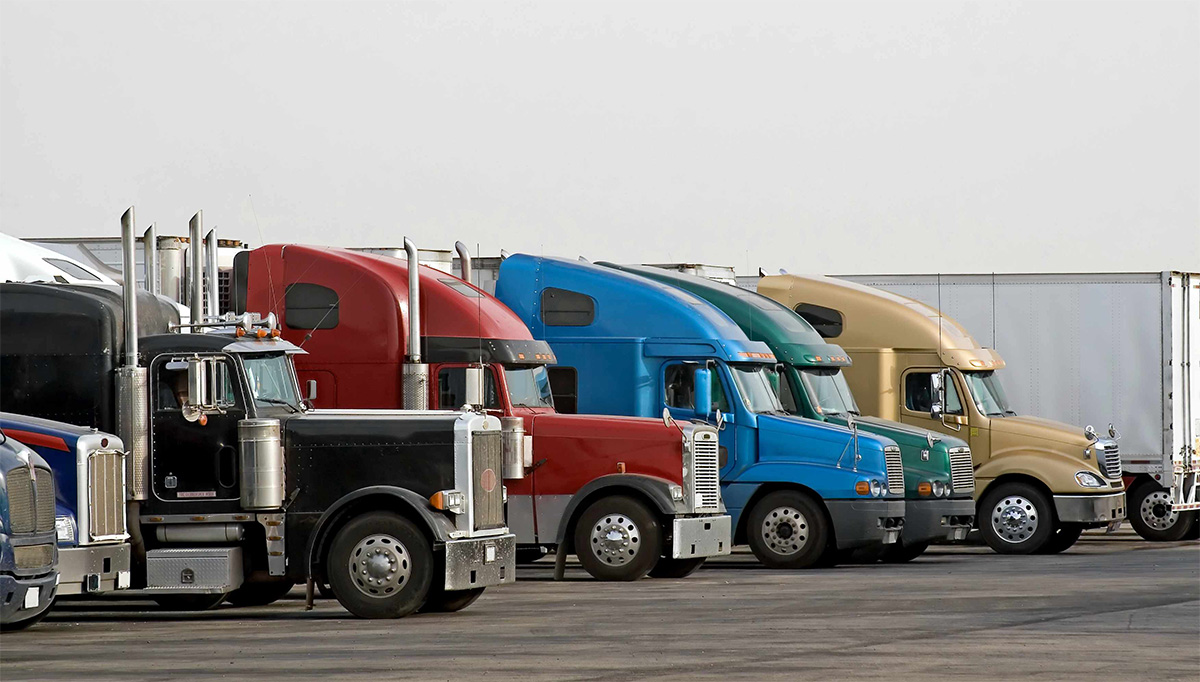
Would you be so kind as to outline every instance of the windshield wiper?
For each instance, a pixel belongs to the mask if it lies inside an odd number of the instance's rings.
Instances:
[[[266,403],[274,405],[281,405],[287,407],[291,413],[298,413],[300,410],[290,403],[284,400],[272,398],[261,398],[256,398],[256,402]]]
[[[1010,416],[1017,416],[1016,412],[1010,409],[1007,409],[1002,412],[1002,414]]]

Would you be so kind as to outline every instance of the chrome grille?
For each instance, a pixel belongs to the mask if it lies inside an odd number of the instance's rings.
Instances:
[[[40,544],[38,545],[14,546],[13,551],[14,562],[17,568],[27,570],[31,569],[48,568],[53,564],[54,554],[54,544]]]
[[[691,501],[695,506],[694,511],[701,512],[717,512],[720,507],[719,466],[719,445],[716,433],[708,430],[697,430],[692,433],[691,458],[688,474],[685,480],[690,479],[690,492],[693,497]]]
[[[1112,479],[1121,478],[1122,468],[1121,460],[1117,443],[1112,441],[1097,443],[1096,451],[1097,457],[1097,466],[1106,477]]]
[[[472,453],[474,529],[479,530],[499,528],[505,525],[503,505],[503,488],[501,478],[503,460],[502,431],[477,431],[472,434]]]
[[[974,490],[974,479],[972,455],[969,447],[949,448],[949,454],[952,489],[956,492],[970,492]]]
[[[36,472],[36,488],[37,492],[36,511],[36,532],[49,532],[55,530],[55,517],[56,513],[55,496],[55,487],[52,473],[48,470],[38,468]]]
[[[30,480],[30,468],[22,466],[11,470],[6,474],[7,493],[9,505],[9,521],[11,529],[11,533],[15,534],[35,532],[34,492]]]
[[[126,472],[123,452],[113,450],[100,450],[92,453],[88,461],[89,490],[88,495],[89,514],[87,531],[92,541],[125,538],[125,476]]]
[[[886,446],[884,450],[887,476],[887,484],[889,491],[895,494],[903,495],[905,490],[904,481],[904,475],[901,452],[899,446]]]

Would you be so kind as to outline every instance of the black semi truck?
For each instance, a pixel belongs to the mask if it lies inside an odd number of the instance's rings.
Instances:
[[[504,487],[498,484],[506,453],[499,420],[478,411],[332,411],[311,409],[300,392],[291,357],[303,350],[279,338],[274,315],[204,320],[201,308],[193,303],[191,325],[180,325],[175,307],[133,285],[133,211],[122,216],[126,288],[32,283],[0,283],[0,410],[90,427],[119,435],[127,448],[128,528],[132,546],[132,584],[168,607],[202,609],[226,600],[247,606],[276,600],[298,583],[306,583],[310,605],[314,586],[328,585],[344,608],[363,618],[400,617],[416,611],[453,611],[469,605],[488,586],[514,581],[515,541],[504,520]]]

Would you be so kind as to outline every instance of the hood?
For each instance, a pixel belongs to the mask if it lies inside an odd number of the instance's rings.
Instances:
[[[756,415],[759,435],[760,459],[787,460],[851,469],[855,468],[852,435],[848,427],[801,417],[784,417],[772,415]],[[857,467],[860,472],[886,477],[886,467],[883,448],[897,444],[892,438],[869,433],[860,429],[858,433],[858,452],[861,457]]]
[[[969,443],[959,438],[939,433],[918,427],[876,417],[862,416],[855,418],[860,425],[871,427],[872,431],[893,439],[902,446],[910,445],[925,448],[929,447],[927,436],[932,433],[935,441],[933,447],[947,449],[957,447],[966,447]]]
[[[620,416],[572,414],[566,414],[551,412],[534,413],[526,417],[528,431],[538,437],[584,437],[588,439],[618,440],[661,441],[679,442],[682,437],[681,430],[674,425],[668,426],[660,419]]]
[[[1059,444],[1074,451],[1080,451],[1092,442],[1085,436],[1083,428],[1057,421],[1034,416],[1018,415],[1014,416],[990,418],[990,427],[994,440],[1007,437],[1023,439],[1038,439]]]

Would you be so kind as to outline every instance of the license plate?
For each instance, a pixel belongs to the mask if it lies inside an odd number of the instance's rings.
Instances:
[[[38,608],[40,601],[40,587],[34,587],[28,589],[25,594],[23,608],[27,609]]]
[[[489,544],[485,546],[485,564],[494,562],[496,559],[496,549],[495,545]]]

